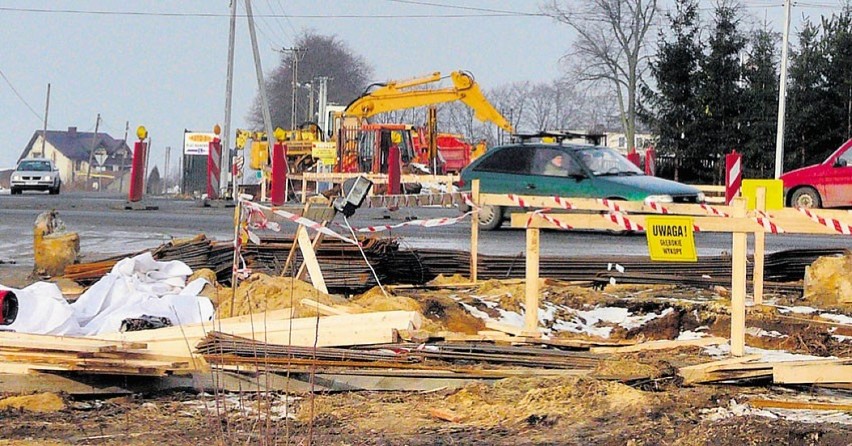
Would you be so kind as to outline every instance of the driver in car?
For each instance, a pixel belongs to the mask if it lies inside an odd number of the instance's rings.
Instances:
[[[543,173],[544,175],[553,176],[568,176],[569,172],[565,165],[564,155],[558,154],[548,162],[544,168]]]

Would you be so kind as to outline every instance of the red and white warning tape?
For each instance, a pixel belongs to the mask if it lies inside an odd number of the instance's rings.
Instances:
[[[564,222],[553,217],[547,213],[551,209],[540,209],[530,214],[526,226],[527,228],[531,225],[533,217],[536,215],[553,224],[561,229],[566,230],[573,230],[574,228],[570,225]]]
[[[351,244],[358,244],[358,242],[342,235],[321,224],[296,214],[291,213],[280,209],[275,209],[251,202],[247,201],[242,201],[243,205],[248,209],[250,214],[259,210],[268,210],[281,217],[300,225],[334,238],[336,238]],[[270,229],[276,231],[280,231],[280,226],[276,230],[267,223],[266,229]]]
[[[851,226],[836,219],[822,217],[815,214],[808,209],[804,208],[796,208],[801,212],[814,221],[822,225],[834,230],[838,233],[848,235],[852,234],[852,228]]]
[[[451,218],[447,217],[425,220],[414,220],[393,225],[373,226],[369,226],[361,228],[353,228],[357,232],[363,232],[372,233],[385,231],[406,226],[434,227],[451,225],[457,223],[462,220],[471,215],[474,211],[470,211],[460,216]]]
[[[753,218],[757,223],[763,227],[765,231],[774,234],[786,232],[782,228],[771,221],[769,215],[761,211],[756,211],[757,217]]]
[[[525,201],[520,197],[516,195],[512,194],[508,194],[508,198],[514,202],[516,204],[521,207],[527,207],[527,205]]]
[[[712,206],[703,203],[699,205],[703,210],[707,211],[710,214],[715,216],[726,217],[730,216],[726,213]]]
[[[563,209],[569,210],[574,208],[573,207],[570,202],[566,201],[565,199],[558,196],[553,196],[552,198],[556,203],[557,205]]]
[[[623,213],[619,212],[615,212],[613,213],[605,214],[601,214],[603,218],[607,219],[623,228],[623,229],[631,231],[643,231],[644,227],[628,219]]]
[[[646,201],[646,203],[653,211],[658,213],[661,214],[669,214],[669,210],[656,201]]]
[[[597,201],[602,204],[608,208],[610,212],[615,213],[621,213],[622,211],[621,209],[614,201],[606,199],[598,199]]]

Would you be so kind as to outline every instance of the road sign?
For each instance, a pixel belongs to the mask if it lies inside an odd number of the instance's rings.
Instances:
[[[747,202],[747,209],[754,210],[756,206],[756,197],[758,188],[764,188],[766,193],[765,198],[765,210],[775,210],[782,209],[784,205],[783,181],[775,179],[744,179],[741,186],[742,196],[746,198]]]
[[[697,258],[693,230],[693,219],[688,217],[660,216],[648,216],[645,221],[646,233],[650,256],[653,261],[667,261],[696,262]]]
[[[105,161],[108,157],[108,154],[105,149],[99,149],[94,152],[94,158],[99,166],[103,166]]]

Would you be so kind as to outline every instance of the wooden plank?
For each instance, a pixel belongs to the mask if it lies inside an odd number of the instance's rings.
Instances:
[[[7,347],[32,348],[46,350],[73,351],[87,352],[145,348],[145,343],[129,343],[119,339],[113,339],[109,340],[97,338],[62,336],[9,332],[4,332],[0,331],[0,348]]]
[[[525,328],[503,323],[498,322],[493,320],[486,320],[485,323],[486,328],[499,332],[516,336],[521,336],[524,332]],[[479,334],[483,334],[480,331]]]
[[[844,403],[817,402],[811,401],[781,400],[759,399],[752,399],[748,401],[749,405],[755,408],[774,408],[783,409],[806,410],[818,410],[835,411],[852,412],[852,404]]]
[[[651,341],[633,345],[620,347],[590,347],[590,353],[622,353],[655,350],[671,349],[690,346],[702,346],[723,344],[727,342],[727,339],[719,337],[707,337],[703,338],[686,340],[669,340]]]
[[[315,310],[320,314],[325,315],[340,315],[351,314],[350,310],[344,307],[335,307],[329,306],[313,300],[305,298],[300,301],[300,304],[306,307],[311,308]]]
[[[832,383],[845,384],[852,383],[852,364],[837,364],[791,365],[782,363],[778,363],[773,366],[772,374],[773,380],[776,384],[811,384]]]
[[[380,312],[304,318],[250,323],[216,324],[216,330],[224,333],[263,341],[272,344],[304,346],[313,346],[315,341],[320,346],[346,346],[390,343],[394,341],[393,330],[418,329],[422,323],[422,317],[417,312],[403,311]],[[130,338],[135,341],[145,341],[149,344],[146,352],[161,355],[190,357],[193,349],[212,329],[212,323],[199,324],[109,335]]]
[[[526,258],[525,291],[524,332],[524,336],[533,337],[540,337],[541,335],[538,329],[538,319],[540,292],[539,287],[539,265],[540,243],[540,230],[537,228],[526,228]]]
[[[756,305],[763,305],[764,279],[765,243],[765,231],[759,231],[754,233],[753,276],[753,298]],[[756,191],[756,209],[760,211],[764,211],[766,206],[766,187],[758,187]]]
[[[478,179],[472,181],[471,190],[471,200],[474,206],[471,218],[470,262],[469,269],[470,280],[475,284],[478,280],[478,250],[479,228],[479,215],[478,206],[481,206],[480,195],[480,184]]]
[[[25,394],[44,392],[55,392],[59,391],[73,396],[94,395],[118,395],[131,394],[132,392],[122,387],[111,384],[102,384],[97,380],[90,377],[83,377],[71,375],[67,376],[50,373],[30,373],[0,374],[0,392],[6,393]]]
[[[329,294],[313,246],[313,243],[307,231],[303,230],[301,231],[297,231],[297,240],[303,259],[303,263],[307,268],[313,286],[324,294]]]
[[[732,235],[732,275],[731,298],[731,352],[733,356],[743,356],[745,345],[745,309],[747,261],[747,234],[739,232]],[[733,217],[738,218],[744,217],[746,210],[746,202],[744,198],[733,198]]]
[[[690,384],[704,382],[710,379],[710,373],[724,366],[733,365],[741,365],[744,363],[760,359],[762,355],[748,355],[700,364],[678,368],[678,375],[682,377],[684,384]]]

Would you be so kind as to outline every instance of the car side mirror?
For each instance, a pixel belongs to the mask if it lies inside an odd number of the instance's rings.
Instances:
[[[839,158],[835,160],[834,167],[847,167],[848,165],[847,161],[845,159]]]
[[[576,181],[578,182],[588,177],[581,171],[571,171],[568,176],[572,178]]]

